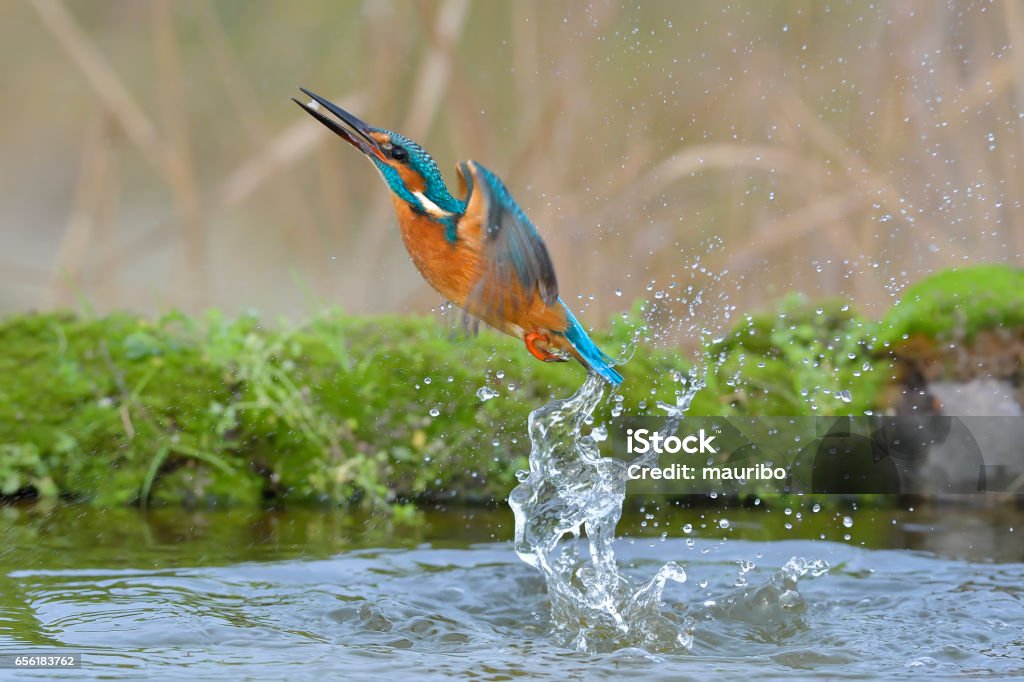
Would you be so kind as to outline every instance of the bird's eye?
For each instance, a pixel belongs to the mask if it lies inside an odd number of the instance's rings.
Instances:
[[[408,157],[408,153],[403,147],[399,146],[395,146],[391,151],[392,158],[398,161],[405,161]]]

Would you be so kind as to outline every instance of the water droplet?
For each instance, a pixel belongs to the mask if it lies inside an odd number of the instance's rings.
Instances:
[[[503,379],[506,373],[502,370],[498,370],[495,375],[498,380]]]
[[[482,386],[476,391],[476,395],[480,400],[485,402],[497,396],[498,396],[498,392],[486,386]]]
[[[615,292],[614,292],[617,297],[621,297],[622,296],[622,292],[621,289],[616,289]]]
[[[849,390],[842,390],[837,393],[837,397],[845,403],[852,403],[852,396]]]
[[[728,519],[721,519],[719,522],[719,527],[723,529],[727,529],[730,527],[730,523]]]
[[[853,520],[852,518],[848,516],[844,516],[842,520],[842,523],[844,527],[849,528],[853,526]]]
[[[441,414],[439,409],[435,407],[430,409],[429,413],[431,417],[437,417]]]
[[[429,377],[425,377],[423,380],[423,383],[426,384],[430,384],[432,381],[433,380]]]

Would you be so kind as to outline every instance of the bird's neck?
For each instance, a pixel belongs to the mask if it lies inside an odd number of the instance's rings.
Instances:
[[[465,203],[454,198],[442,182],[437,186],[432,188],[428,186],[422,191],[409,192],[413,200],[408,203],[411,211],[428,220],[443,226],[448,241],[452,243],[456,242],[458,238],[458,223],[466,209]],[[396,201],[407,201],[403,196],[400,200],[396,192]]]
[[[433,204],[428,211],[432,219],[444,226],[447,241],[453,244],[458,241],[458,225],[467,208],[466,202],[456,199],[449,191],[443,180],[439,180],[432,188],[429,184],[427,190],[420,199],[426,205]]]
[[[405,202],[414,212],[427,215],[439,220],[464,213],[466,206],[464,202],[457,199],[451,194],[439,173],[428,175],[413,174],[407,173],[405,178],[395,167],[375,161],[377,168],[396,199]]]
[[[459,216],[465,212],[466,204],[453,196],[450,192],[442,179],[438,178],[426,178],[422,190],[412,193],[420,208],[433,218],[441,220]]]
[[[464,213],[459,212],[444,213],[432,212],[425,209],[417,196],[413,195],[413,200],[409,201],[397,192],[392,192],[392,199],[395,210],[403,235],[408,244],[409,235],[424,233],[435,233],[443,230],[446,240],[451,244],[455,244],[458,240],[458,227]]]

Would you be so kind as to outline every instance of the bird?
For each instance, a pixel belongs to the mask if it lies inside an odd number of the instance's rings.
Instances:
[[[418,144],[395,131],[370,126],[328,100],[304,88],[299,88],[311,101],[292,100],[305,111],[368,158],[388,186],[405,247],[415,267],[431,287],[464,312],[468,327],[475,329],[480,322],[524,342],[529,353],[542,362],[563,362],[573,358],[616,388],[624,377],[614,369],[615,360],[599,349],[561,297],[552,260],[541,236],[499,177],[475,160],[460,161],[456,167],[461,199],[451,193],[434,159]]]

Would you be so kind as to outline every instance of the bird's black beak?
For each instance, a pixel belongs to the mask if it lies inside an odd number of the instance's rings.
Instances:
[[[377,143],[369,134],[373,129],[361,120],[327,100],[304,88],[299,88],[302,92],[314,100],[309,103],[304,103],[296,99],[292,98],[298,105],[336,134],[368,156],[379,158],[384,161],[384,156]],[[324,115],[320,110],[321,106],[331,113],[352,129],[351,131],[334,120]]]

